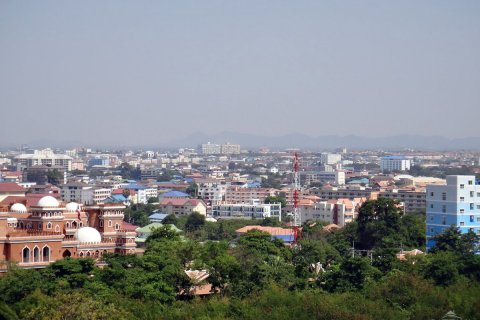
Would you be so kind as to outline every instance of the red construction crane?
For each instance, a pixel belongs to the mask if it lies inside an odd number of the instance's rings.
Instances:
[[[294,154],[294,159],[293,163],[294,169],[294,183],[293,198],[294,202],[293,219],[294,243],[296,244],[299,239],[300,239],[301,235],[301,215],[299,205],[300,186],[299,171],[299,157],[297,151]]]

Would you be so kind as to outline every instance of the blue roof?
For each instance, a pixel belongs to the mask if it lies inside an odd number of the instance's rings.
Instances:
[[[163,193],[162,196],[165,197],[185,198],[191,197],[189,195],[189,194],[183,192],[177,191],[168,191],[170,192]]]
[[[147,187],[136,184],[132,184],[128,185],[122,188],[125,189],[131,189],[140,190],[147,189],[145,188]]]
[[[390,160],[404,160],[408,159],[404,156],[398,156],[393,155],[389,156],[384,156],[383,159]]]
[[[166,216],[167,218],[168,214],[160,213],[155,213],[149,216],[150,221],[151,220],[153,219],[162,221]]]
[[[120,194],[116,194],[109,196],[105,201],[105,202],[110,203],[114,203],[123,202],[127,201],[127,197],[126,199],[125,196],[124,196]]]

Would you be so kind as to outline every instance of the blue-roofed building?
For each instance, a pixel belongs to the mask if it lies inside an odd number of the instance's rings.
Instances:
[[[158,212],[155,212],[149,216],[149,219],[151,223],[156,223],[154,222],[162,223],[164,219],[169,215],[167,214],[159,212],[161,211],[156,211]]]
[[[156,187],[149,187],[137,184],[128,184],[121,189],[126,190],[134,191],[135,196],[133,202],[136,203],[141,203],[146,204],[150,198],[157,198],[158,196],[158,191]]]
[[[188,198],[191,196],[188,194],[183,192],[177,191],[168,191],[170,192],[166,192],[162,194],[161,193],[161,198]]]

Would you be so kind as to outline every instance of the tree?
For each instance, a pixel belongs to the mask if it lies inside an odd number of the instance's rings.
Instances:
[[[463,256],[467,255],[472,254],[477,250],[476,248],[478,244],[479,238],[476,234],[470,231],[468,233],[462,234],[457,227],[452,226],[446,229],[441,233],[437,235],[432,238],[435,242],[435,246],[431,250],[432,253],[444,251],[447,252],[453,252],[459,255]]]
[[[192,197],[196,198],[198,195],[198,188],[199,188],[197,184],[196,183],[192,183],[187,187],[186,192],[188,194]]]
[[[205,216],[199,213],[194,211],[188,217],[185,225],[185,229],[190,232],[196,231],[197,230],[201,228],[205,223]]]
[[[276,204],[280,203],[282,208],[285,208],[287,205],[285,197],[277,196],[268,196],[267,198],[266,196],[264,203],[267,204]]]
[[[167,224],[171,224],[176,225],[176,224],[178,221],[178,219],[174,213],[168,215],[162,220],[162,224],[166,225]]]
[[[377,200],[371,200],[367,201],[360,207],[357,222],[358,226],[357,233],[359,241],[359,247],[366,249],[371,249],[378,246],[381,246],[386,239],[388,237],[394,240],[393,243],[401,242],[400,235],[402,210],[398,206],[398,202],[391,199],[380,198]]]
[[[154,230],[151,235],[147,238],[146,242],[147,246],[153,241],[162,240],[167,240],[176,241],[180,240],[180,236],[176,230],[171,227],[171,225],[164,225]]]
[[[52,169],[54,170],[48,170],[46,174],[47,178],[47,182],[52,184],[54,185],[58,185],[62,183],[64,178],[63,174],[56,169]]]

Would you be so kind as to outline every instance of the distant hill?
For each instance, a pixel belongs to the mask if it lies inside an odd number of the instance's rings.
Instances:
[[[194,147],[199,144],[208,142],[215,143],[222,143],[227,142],[239,144],[245,148],[258,148],[262,147],[277,148],[297,148],[317,150],[344,147],[351,149],[403,149],[407,148],[427,150],[460,150],[464,149],[475,150],[480,150],[480,138],[474,137],[455,139],[450,139],[440,136],[402,135],[395,135],[386,137],[376,138],[363,137],[354,135],[341,136],[337,135],[330,135],[313,137],[302,134],[296,133],[280,136],[263,136],[259,135],[229,132],[223,132],[215,134],[208,134],[197,132],[184,138],[175,140],[165,143],[165,147]]]

